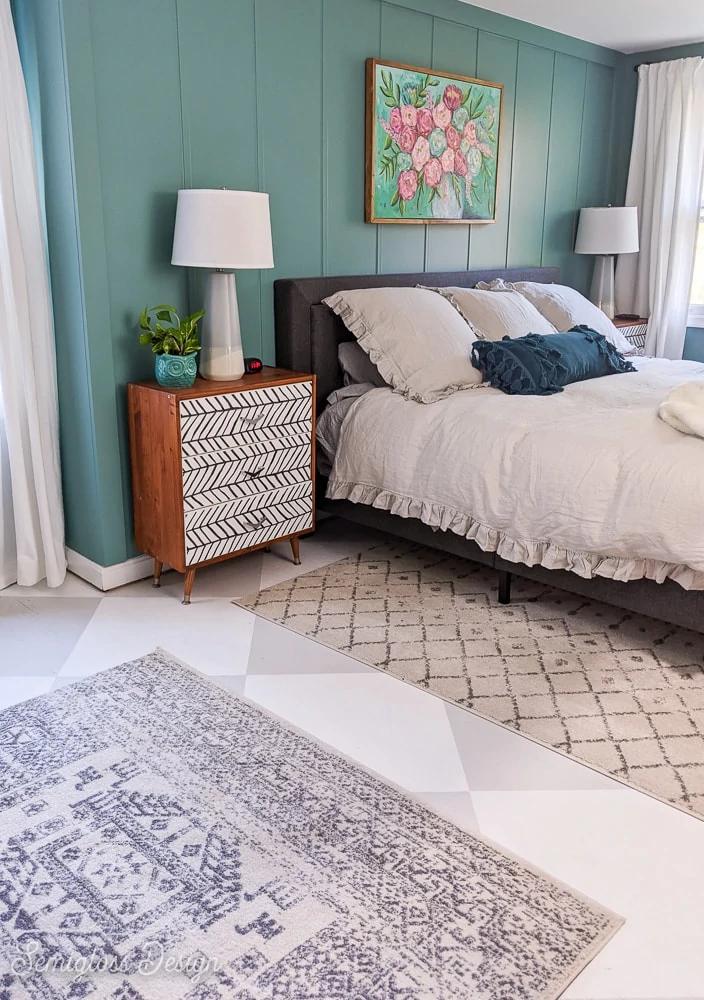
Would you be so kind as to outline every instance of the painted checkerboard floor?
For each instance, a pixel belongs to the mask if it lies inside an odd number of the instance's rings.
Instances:
[[[461,826],[474,829],[627,917],[626,925],[564,995],[572,1000],[704,1000],[704,951],[701,946],[704,911],[704,822],[629,788],[514,733],[231,604],[231,600],[354,553],[379,540],[379,535],[329,520],[301,544],[302,566],[292,566],[288,544],[199,571],[190,608],[180,605],[182,578],[167,573],[158,591],[147,580],[103,595],[73,576],[58,590],[12,587],[0,593],[0,709],[160,647],[390,779]]]

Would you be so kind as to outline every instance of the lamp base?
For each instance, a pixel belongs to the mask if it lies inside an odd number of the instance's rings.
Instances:
[[[235,273],[216,271],[208,274],[204,299],[205,314],[203,318],[202,333],[202,348],[200,352],[199,365],[200,375],[206,379],[223,381],[241,378],[245,371],[236,289]]]
[[[614,255],[597,255],[595,261],[590,296],[591,301],[601,309],[611,320],[615,317],[614,273]]]

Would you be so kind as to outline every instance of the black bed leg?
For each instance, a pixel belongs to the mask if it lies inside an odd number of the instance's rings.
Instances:
[[[500,604],[505,605],[510,604],[511,596],[511,573],[507,571],[499,571],[499,581],[498,600]]]

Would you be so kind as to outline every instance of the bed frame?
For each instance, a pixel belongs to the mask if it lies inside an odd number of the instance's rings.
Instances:
[[[472,287],[479,282],[502,278],[513,281],[527,280],[548,283],[560,280],[558,267],[477,270],[455,272],[358,275],[277,280],[274,284],[276,341],[276,359],[279,366],[317,375],[316,410],[321,411],[329,394],[343,384],[337,356],[339,342],[355,339],[322,300],[340,290],[379,287],[411,287],[417,284]],[[317,484],[318,510],[490,566],[497,570],[498,599],[508,604],[512,574],[659,619],[704,633],[704,591],[686,591],[672,581],[658,584],[645,580],[622,583],[601,578],[586,580],[570,572],[507,562],[494,553],[482,551],[475,543],[449,531],[434,530],[420,521],[345,500],[333,501],[325,498],[326,479],[319,475]]]

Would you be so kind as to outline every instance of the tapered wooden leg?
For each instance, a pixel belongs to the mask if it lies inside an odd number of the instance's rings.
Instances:
[[[153,583],[153,587],[160,587],[160,579],[162,571],[163,566],[163,562],[156,559],[154,560]]]
[[[293,561],[295,565],[301,565],[300,554],[300,540],[297,536],[290,539],[293,557]]]
[[[185,573],[184,588],[184,595],[182,603],[188,606],[191,602],[191,593],[196,573],[196,568],[188,568]]]
[[[511,596],[511,573],[507,571],[499,571],[499,587],[498,600],[500,604],[505,605],[510,604]]]

